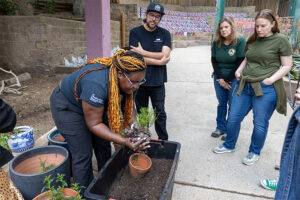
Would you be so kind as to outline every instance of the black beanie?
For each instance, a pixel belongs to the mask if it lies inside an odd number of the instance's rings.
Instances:
[[[15,127],[16,123],[16,115],[11,106],[7,104],[0,98],[0,133],[4,133],[12,131]]]

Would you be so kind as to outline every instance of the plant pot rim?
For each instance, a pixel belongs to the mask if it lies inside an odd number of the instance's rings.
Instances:
[[[134,153],[129,157],[129,161],[130,165],[131,166],[135,169],[139,170],[143,170],[147,171],[151,168],[152,164],[152,161],[150,157],[144,153]],[[139,156],[143,156],[145,158],[149,161],[149,166],[146,168],[138,168],[132,164],[132,157],[136,155]]]
[[[53,134],[55,135],[55,133],[57,130],[58,129],[54,130],[54,131],[49,133],[47,137],[48,137],[48,140],[54,143],[61,144],[67,144],[67,142],[66,141],[62,142],[53,140],[50,136]],[[57,133],[60,134],[62,133]]]
[[[23,125],[25,126],[18,126],[14,128],[14,130],[17,129],[27,129],[32,130],[34,129],[30,126],[29,126]]]
[[[49,190],[47,191],[46,191],[37,195],[37,196],[32,199],[35,200],[42,200],[41,197],[43,197],[45,195],[48,195],[46,196],[43,198],[49,197],[49,195],[46,194],[49,192],[53,192]],[[63,191],[67,191],[71,192],[75,194],[75,192],[77,196],[78,192],[70,188],[62,188]],[[70,196],[73,197],[77,197],[75,196]]]
[[[283,79],[284,82],[289,82],[290,79],[291,83],[297,83],[299,81],[297,80],[287,78],[289,77],[284,76]]]
[[[57,168],[64,164],[69,157],[69,152],[63,147],[56,145],[52,145],[48,146],[42,146],[33,148],[23,152],[17,156],[13,158],[9,165],[10,166],[10,170],[14,173],[20,176],[29,177],[39,176],[44,175],[56,170],[56,168]],[[54,148],[58,149],[57,148],[65,152],[66,156],[60,153],[57,153],[65,156],[64,160],[58,165],[51,169],[40,173],[30,174],[23,174],[16,171],[15,170],[13,167],[14,162],[18,159],[23,155],[25,154],[29,154],[29,156],[28,158],[35,156],[35,155],[30,154],[31,151],[39,151],[39,149],[43,149],[45,148],[54,149]],[[39,155],[45,154],[49,154],[47,153],[42,153]],[[19,163],[18,163],[19,165],[22,161]],[[23,161],[26,160],[25,158]]]

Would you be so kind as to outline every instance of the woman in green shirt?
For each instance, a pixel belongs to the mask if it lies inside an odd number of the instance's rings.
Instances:
[[[215,40],[212,45],[211,54],[211,60],[214,71],[214,84],[217,100],[218,98],[217,115],[216,121],[217,125],[216,130],[212,132],[211,137],[218,137],[226,133],[227,127],[227,110],[229,110],[232,97],[233,90],[236,83],[235,72],[245,57],[244,52],[246,41],[244,37],[239,35],[237,31],[233,19],[228,17],[224,17],[219,21],[216,32]],[[226,136],[222,136],[222,140],[224,140]]]
[[[247,165],[253,165],[258,159],[266,138],[270,119],[275,109],[282,114],[286,114],[286,97],[282,77],[288,73],[292,65],[292,52],[291,45],[286,37],[280,33],[277,20],[270,9],[266,9],[259,12],[255,19],[255,31],[248,40],[245,50],[246,57],[234,74],[239,81],[239,85],[238,90],[234,92],[231,109],[229,115],[227,127],[227,136],[224,144],[213,149],[215,153],[225,153],[235,151],[235,147],[239,134],[241,122],[251,109],[253,110],[253,121],[254,127],[252,135],[250,147],[247,156],[243,159],[243,163]]]

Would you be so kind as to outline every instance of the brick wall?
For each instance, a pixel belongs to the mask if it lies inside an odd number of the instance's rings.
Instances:
[[[0,16],[0,66],[8,68],[16,72],[25,72],[23,71],[44,73],[51,72],[58,66],[64,66],[64,58],[71,60],[72,56],[77,57],[82,57],[86,55],[86,45],[85,22],[70,20],[57,19],[57,18],[30,16]],[[111,22],[112,42],[112,48],[116,46],[120,46],[120,22]]]

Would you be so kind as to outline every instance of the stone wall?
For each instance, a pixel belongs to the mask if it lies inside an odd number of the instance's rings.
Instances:
[[[144,23],[142,21],[141,19],[138,19],[137,12],[137,4],[111,4],[111,20],[117,21],[121,22],[122,17],[122,13],[125,13],[125,46],[128,46],[129,38],[129,33],[131,29]]]
[[[86,43],[85,22],[70,20],[66,20],[48,17],[14,16],[0,16],[0,66],[11,69],[15,72],[22,72],[26,71],[39,73],[52,72],[56,67],[65,65],[65,61],[64,58],[71,60],[72,56],[77,57],[82,57],[86,55]],[[120,46],[120,23],[111,21],[112,44],[112,48],[116,46]]]

